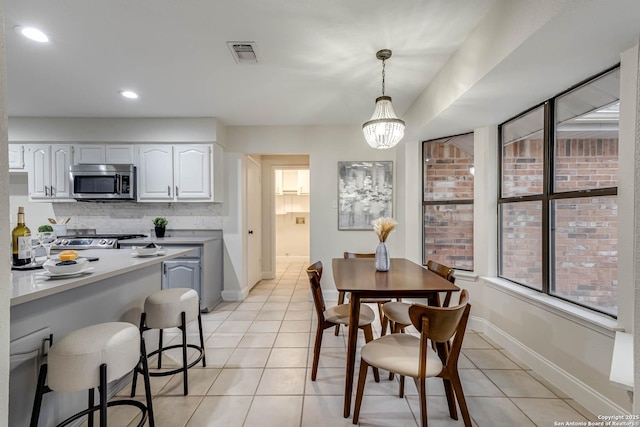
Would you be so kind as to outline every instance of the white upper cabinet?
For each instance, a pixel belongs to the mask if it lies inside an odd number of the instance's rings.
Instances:
[[[277,195],[290,194],[305,195],[310,193],[309,175],[309,169],[275,169],[275,192]]]
[[[80,144],[75,146],[75,153],[74,160],[75,164],[135,164],[134,151],[133,145],[119,144]]]
[[[309,169],[302,169],[297,171],[298,173],[298,194],[310,194],[310,173]]]
[[[25,147],[21,144],[8,144],[8,159],[9,167],[10,171],[21,171],[25,170],[25,158],[24,151]]]
[[[137,170],[138,182],[138,200],[143,201],[171,201],[174,199],[173,162],[173,146],[169,145],[143,145],[138,147],[138,166]]]
[[[212,200],[212,178],[211,174],[212,164],[212,154],[211,146],[205,145],[184,145],[184,146],[174,146],[174,168],[175,198],[178,200]]]
[[[160,201],[191,202],[223,202],[223,186],[223,153],[222,148],[215,144],[206,144],[190,145],[183,144],[179,145],[142,145],[138,147],[138,200],[151,202]]]
[[[29,196],[31,200],[67,200],[71,199],[71,194],[69,170],[72,160],[73,149],[71,145],[58,144],[54,145],[36,144],[32,145],[26,145],[27,161],[26,161],[28,177]]]

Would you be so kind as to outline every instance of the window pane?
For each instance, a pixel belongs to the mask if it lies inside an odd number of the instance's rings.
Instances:
[[[473,133],[430,141],[424,142],[424,201],[472,199],[474,190],[473,183]]]
[[[556,102],[556,118],[555,169],[555,192],[572,191],[617,186],[618,173],[619,73],[620,69],[617,69],[558,98]]]
[[[473,270],[473,205],[468,203],[463,205],[430,205],[424,206],[424,239],[425,243],[424,254],[424,265],[430,259],[454,268],[466,270]]]
[[[617,316],[617,302],[616,298],[617,286],[617,196],[556,200],[552,202],[552,211],[555,227],[553,227],[555,275],[551,291],[556,295],[605,312]]]
[[[510,197],[537,194],[541,194],[543,189],[543,150],[544,146],[543,137],[544,111],[542,106],[524,115],[507,123],[501,127],[502,137],[502,197]]]
[[[527,202],[505,203],[500,205],[501,231],[501,269],[500,276],[542,291],[542,201],[537,201]]]

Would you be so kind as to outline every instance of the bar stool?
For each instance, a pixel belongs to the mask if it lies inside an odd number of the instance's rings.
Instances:
[[[164,351],[177,348],[182,348],[182,367],[173,370],[160,372],[150,372],[149,376],[162,376],[171,375],[182,372],[183,378],[184,395],[188,395],[188,377],[187,370],[202,361],[202,366],[206,367],[202,322],[199,307],[199,299],[198,294],[195,290],[188,288],[175,288],[158,291],[147,297],[144,304],[144,311],[141,316],[140,327],[140,335],[151,329],[159,329],[159,348],[148,354],[148,358],[158,354],[158,369],[162,369],[162,355]],[[163,347],[163,329],[175,327],[181,329],[182,343]],[[198,319],[200,346],[187,343],[187,323]],[[197,358],[188,365],[187,361],[187,348],[196,349],[199,353]],[[133,377],[131,397],[135,395],[137,375]]]
[[[135,326],[125,322],[108,322],[94,325],[77,330],[64,337],[52,346],[48,355],[48,361],[40,367],[30,426],[37,427],[39,418],[43,395],[51,391],[62,392],[89,390],[88,408],[62,421],[57,427],[66,426],[84,416],[88,416],[88,426],[93,427],[93,412],[99,411],[100,427],[107,427],[107,407],[129,405],[135,406],[141,410],[142,418],[138,426],[144,425],[148,418],[150,427],[154,426],[152,400],[146,354],[145,344]],[[107,384],[122,377],[133,369],[135,378],[137,372],[143,373],[145,387],[146,405],[138,401],[130,399],[107,402]],[[99,387],[100,400],[98,405],[94,405],[94,388]]]

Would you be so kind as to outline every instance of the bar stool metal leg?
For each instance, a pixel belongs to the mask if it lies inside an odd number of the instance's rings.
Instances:
[[[146,352],[146,347],[144,339],[141,339],[141,361],[143,378],[144,382],[145,392],[149,423],[149,427],[155,427],[154,415],[152,405],[152,397],[150,385],[150,380],[147,357]],[[134,370],[134,379],[137,375],[136,370]]]
[[[107,427],[107,365],[103,363],[100,367],[100,384],[99,388],[100,396],[100,407],[99,411],[100,417],[100,427]],[[89,415],[92,416],[92,414]]]
[[[182,332],[182,341],[183,369],[182,367],[183,375],[183,380],[184,396],[188,395],[188,374],[187,351],[187,334],[186,313],[182,311],[181,316],[181,320],[182,324],[180,328]]]
[[[94,406],[95,402],[95,389],[91,388],[88,392],[88,408],[92,408]],[[93,413],[88,414],[88,419],[87,421],[88,427],[93,427],[94,423],[93,417]]]
[[[204,345],[203,330],[202,323],[201,314],[198,314],[199,335],[200,337],[200,346],[203,350],[205,348]],[[203,353],[202,364],[203,367],[206,367],[206,354]]]
[[[47,375],[47,364],[43,364],[40,368],[37,384],[36,392],[34,400],[34,405],[32,410],[32,414],[31,418],[30,427],[37,427],[39,417],[42,403],[42,398],[45,393],[49,391],[45,383]]]

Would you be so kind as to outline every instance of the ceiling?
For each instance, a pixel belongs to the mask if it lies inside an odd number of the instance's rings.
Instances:
[[[534,8],[528,0],[318,0],[27,0],[2,0],[4,9],[8,91],[7,101],[9,117],[215,117],[230,126],[263,125],[361,125],[373,112],[375,98],[381,94],[381,63],[374,54],[385,47],[394,51],[387,63],[386,94],[392,97],[396,113],[408,122],[405,140],[423,140],[467,132],[491,124],[499,124],[619,62],[621,53],[638,42],[640,6],[639,0],[539,0]],[[447,108],[432,114],[440,99],[428,99],[433,103],[425,108],[422,97],[429,84],[448,83],[452,72],[478,75],[478,80],[449,99]],[[255,42],[258,64],[236,64],[227,45],[229,41]],[[489,69],[477,70],[454,55],[464,42],[477,56],[498,57]],[[46,46],[27,40],[13,30],[16,25],[40,26],[52,39]],[[476,37],[467,38],[480,22],[497,30],[479,45]],[[510,22],[509,14],[518,8],[529,11],[522,22]],[[133,101],[118,96],[123,88],[138,91],[140,99]],[[512,40],[518,40],[511,50],[499,51],[504,40]]]
[[[392,96],[397,114],[405,112],[493,4],[495,0],[404,0],[400,3],[384,0],[248,0],[223,1],[203,0],[29,0],[4,0],[9,116],[90,117],[217,117],[228,125],[322,125],[359,124],[367,120],[373,111],[375,98],[381,94],[381,62],[375,58],[376,51],[385,48],[393,49],[393,56],[386,63],[386,94]],[[250,41],[256,44],[258,64],[236,64],[227,45],[228,41]],[[24,38],[12,29],[18,25],[39,27],[50,36],[50,44],[38,44]],[[136,90],[141,97],[134,101],[121,98],[117,92],[124,89]]]

